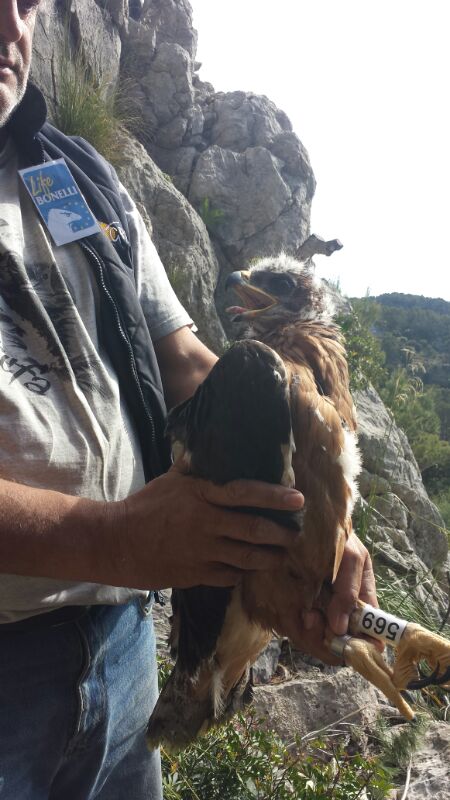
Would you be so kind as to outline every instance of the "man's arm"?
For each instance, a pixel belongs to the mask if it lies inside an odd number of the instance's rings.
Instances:
[[[292,533],[263,518],[234,511],[236,507],[248,505],[289,510],[302,508],[303,499],[300,493],[281,487],[250,481],[236,481],[222,487],[185,475],[175,467],[168,473],[152,481],[140,491],[122,501],[106,503],[35,488],[0,480],[0,572],[77,581],[87,581],[138,588],[185,587],[200,584],[223,586],[238,583],[243,570],[275,569],[283,563],[283,551],[291,542]]]
[[[106,503],[0,480],[0,572],[137,587],[187,586],[202,583],[229,585],[235,583],[244,569],[261,569],[275,567],[283,559],[283,548],[290,543],[290,534],[269,521],[235,512],[231,508],[250,505],[291,509],[301,507],[303,500],[299,493],[263,484],[236,482],[226,487],[216,487],[209,483],[192,478],[173,468],[168,474],[150,482],[145,488],[122,501]],[[157,347],[164,382],[170,405],[191,396],[217,359],[186,327],[162,339]]]
[[[291,543],[293,534],[263,518],[240,513],[234,509],[243,506],[297,510],[303,506],[301,493],[283,487],[248,481],[235,481],[221,487],[186,475],[176,467],[122,502],[107,503],[80,498],[0,480],[0,572],[100,583],[141,588],[184,587],[201,584],[224,586],[237,583],[245,570],[274,569],[284,561],[283,549]],[[216,361],[216,357],[187,329],[181,329],[156,343],[169,404],[173,405],[191,395]],[[352,611],[355,596],[375,598],[375,586],[367,550],[357,540],[353,547],[346,547],[335,589],[335,595],[328,621],[336,633],[341,633],[342,619]]]
[[[197,337],[188,327],[184,327],[155,342],[155,350],[160,370],[167,406],[171,408],[193,395],[197,387],[206,377],[218,359]]]

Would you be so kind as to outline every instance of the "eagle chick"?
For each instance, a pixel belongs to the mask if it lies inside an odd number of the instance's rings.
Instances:
[[[284,254],[259,260],[251,269],[229,275],[228,285],[236,291],[242,304],[227,309],[243,338],[225,353],[192,398],[170,412],[168,426],[175,456],[182,457],[192,474],[220,483],[243,477],[298,487],[306,498],[302,514],[248,509],[252,513],[264,514],[293,529],[292,546],[287,553],[284,568],[271,572],[245,573],[241,585],[227,589],[200,587],[173,591],[172,651],[178,660],[162,692],[148,725],[148,742],[153,747],[161,743],[174,750],[189,744],[196,736],[234,713],[250,697],[249,668],[275,632],[288,637],[301,649],[298,621],[301,610],[317,604],[320,593],[334,581],[351,527],[351,515],[356,494],[355,479],[359,469],[354,406],[349,391],[347,365],[338,327],[332,323],[332,307],[327,291],[305,264]]]

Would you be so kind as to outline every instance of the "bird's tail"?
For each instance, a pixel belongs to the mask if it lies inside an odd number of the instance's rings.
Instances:
[[[216,725],[221,724],[251,701],[252,692],[248,667],[241,677],[229,691],[224,694],[220,670],[213,662],[203,666],[199,672],[193,676],[183,671],[176,664],[162,691],[149,721],[147,729],[147,742],[150,749],[163,745],[170,751],[177,751],[187,746],[198,736]]]

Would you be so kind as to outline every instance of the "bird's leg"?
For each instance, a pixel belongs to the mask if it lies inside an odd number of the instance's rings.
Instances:
[[[423,688],[428,685],[443,685],[450,682],[450,641],[439,635],[427,630],[420,625],[400,619],[358,601],[358,606],[351,616],[349,628],[352,633],[364,632],[371,636],[379,639],[396,648],[396,658],[394,666],[393,679],[396,686],[400,689],[416,689]],[[421,673],[418,666],[420,661],[426,661],[433,671],[431,675],[426,676]]]
[[[392,676],[392,681],[397,689],[420,689],[430,685],[444,685],[450,682],[450,641],[439,635],[429,631],[417,624],[400,619],[363,603],[359,602],[350,619],[349,631],[354,634],[365,633],[397,649]],[[420,661],[427,662],[433,673],[424,676],[419,667]]]
[[[411,708],[401,695],[393,680],[393,670],[386,662],[381,654],[373,643],[367,640],[351,636],[329,638],[328,643],[331,651],[336,655],[341,656],[345,665],[350,666],[381,691],[399,710],[409,720],[414,719],[414,713]]]

